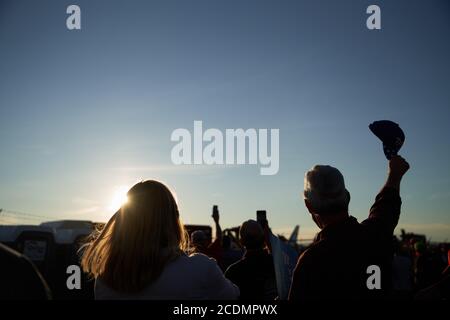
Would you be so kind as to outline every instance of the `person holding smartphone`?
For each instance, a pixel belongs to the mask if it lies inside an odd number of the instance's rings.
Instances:
[[[221,267],[223,249],[222,248],[222,237],[223,239],[222,230],[219,221],[220,217],[218,207],[217,205],[213,205],[212,215],[215,225],[215,232],[216,230],[215,238],[210,244],[206,235],[203,231],[199,230],[194,231],[191,235],[191,242],[195,253],[201,253],[207,256],[215,259]]]
[[[263,226],[268,226],[265,217],[265,211],[258,211],[257,220],[259,221],[251,220],[245,221],[241,226],[239,231],[241,244],[245,249],[245,253],[241,260],[231,265],[225,272],[225,276],[238,286],[240,290],[240,300],[267,301],[274,300],[277,296],[277,289],[274,265],[272,256],[266,248],[264,231]],[[262,221],[263,227],[260,223]]]

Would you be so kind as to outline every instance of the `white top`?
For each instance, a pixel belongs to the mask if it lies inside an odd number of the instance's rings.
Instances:
[[[131,294],[127,293],[118,292],[108,287],[99,279],[96,280],[95,287],[95,299],[101,300],[108,299],[131,299],[138,300],[140,299],[151,300],[226,300],[237,299],[239,295],[239,288],[227,279],[223,275],[215,260],[202,254],[194,254],[189,256],[183,255],[168,263],[157,280],[152,283],[140,292]]]

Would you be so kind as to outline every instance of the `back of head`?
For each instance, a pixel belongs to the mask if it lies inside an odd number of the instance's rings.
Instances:
[[[253,250],[262,249],[264,246],[264,232],[261,226],[257,221],[253,220],[248,220],[243,223],[240,228],[240,240],[243,246],[248,250]]]
[[[426,246],[424,242],[420,241],[419,241],[414,244],[414,248],[416,252],[421,254],[426,252]]]
[[[350,199],[350,195],[345,186],[344,177],[338,169],[327,165],[316,165],[305,174],[304,185],[304,199],[308,202],[315,214],[323,215],[340,213],[344,211],[348,211],[348,206]]]
[[[184,229],[180,222],[177,204],[170,190],[163,184],[157,181],[149,180],[134,185],[127,193],[128,201],[111,219],[99,235],[87,248],[82,259],[82,265],[84,269],[95,277],[100,277],[110,287],[119,291],[128,292],[139,291],[158,277],[168,261],[180,255],[187,246],[187,242]]]
[[[204,231],[200,230],[195,230],[197,231],[192,232],[191,237],[191,244],[195,247],[205,247],[207,243],[207,237]]]

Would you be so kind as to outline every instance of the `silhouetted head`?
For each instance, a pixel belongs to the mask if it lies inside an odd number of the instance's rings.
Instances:
[[[248,250],[256,250],[264,248],[264,232],[260,224],[254,220],[248,220],[242,224],[239,231],[240,235],[240,241],[243,246]]]
[[[135,184],[127,193],[128,200],[110,220],[92,243],[88,245],[82,259],[82,265],[85,271],[96,277],[100,277],[108,286],[119,291],[132,292],[141,290],[159,276],[167,262],[179,256],[188,246],[188,240],[183,226],[180,221],[177,204],[174,197],[168,187],[157,181],[149,180]]]
[[[414,244],[415,253],[416,252],[418,254],[422,254],[426,252],[426,246],[424,242],[420,241],[419,241]]]
[[[348,207],[350,199],[350,195],[345,186],[344,177],[338,169],[327,165],[316,165],[305,174],[304,185],[304,198],[305,204],[311,214],[313,219],[320,228],[323,228],[329,224],[342,219],[348,217]]]
[[[206,247],[208,243],[208,239],[205,233],[201,230],[197,230],[191,233],[191,241],[192,245],[196,248],[204,248]]]

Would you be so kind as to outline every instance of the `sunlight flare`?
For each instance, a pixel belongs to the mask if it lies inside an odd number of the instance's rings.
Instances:
[[[123,185],[120,186],[117,186],[114,190],[109,209],[110,210],[114,212],[116,211],[123,205],[128,201],[127,193],[130,187]]]

